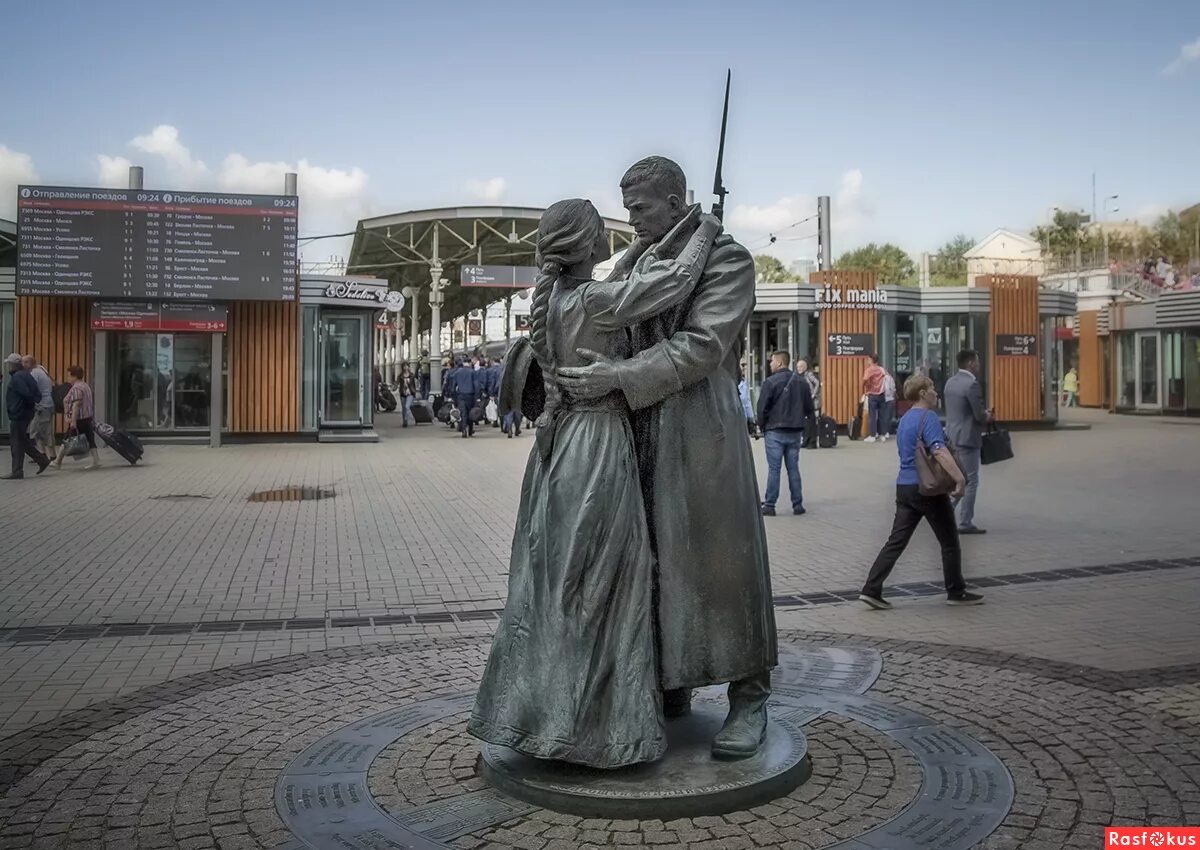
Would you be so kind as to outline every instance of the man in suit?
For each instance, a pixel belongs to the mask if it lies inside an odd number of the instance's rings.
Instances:
[[[953,503],[958,515],[959,534],[985,534],[985,530],[976,526],[974,522],[975,505],[981,465],[980,458],[984,426],[992,419],[992,412],[985,407],[981,385],[978,380],[980,362],[977,352],[967,349],[958,354],[958,372],[947,380],[944,389],[947,423],[946,433],[957,451],[960,464],[967,480],[964,494]]]
[[[454,399],[460,415],[459,424],[459,430],[462,438],[474,437],[474,423],[471,416],[471,411],[479,397],[482,388],[480,374],[471,362],[464,359],[457,367],[450,372],[450,380],[453,384],[454,394]]]

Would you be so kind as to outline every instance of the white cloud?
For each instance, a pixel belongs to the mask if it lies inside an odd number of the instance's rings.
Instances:
[[[128,173],[132,162],[124,157],[99,154],[97,157],[99,185],[106,188],[124,188],[128,186]]]
[[[282,193],[285,173],[296,173],[300,205],[301,235],[319,235],[352,230],[358,219],[368,216],[373,210],[367,195],[368,175],[360,168],[355,167],[347,170],[317,166],[304,159],[294,164],[281,161],[251,161],[241,154],[231,153],[223,161],[216,181],[220,191],[273,194]],[[349,238],[341,240],[321,240],[311,244],[308,255],[323,258],[331,254],[345,256],[349,247]]]
[[[1200,36],[1193,41],[1182,45],[1177,56],[1168,65],[1163,68],[1162,73],[1165,75],[1173,74],[1181,70],[1187,65],[1200,60]]]
[[[344,169],[323,167],[302,159],[294,163],[282,161],[253,161],[238,152],[228,153],[215,172],[203,161],[194,157],[176,127],[160,124],[147,134],[137,136],[129,143],[131,147],[155,159],[146,163],[146,185],[153,188],[213,190],[235,193],[279,194],[283,192],[284,174],[296,172],[301,203],[300,214],[301,235],[318,235],[352,230],[357,220],[374,212],[367,193],[368,175],[359,167]],[[130,160],[125,157],[100,154],[97,159],[99,181],[103,186],[122,187],[126,185]],[[304,254],[322,258],[332,254],[346,255],[350,240],[320,240],[311,244]]]
[[[178,129],[170,125],[158,125],[148,134],[135,137],[130,143],[132,147],[145,153],[161,157],[174,178],[187,185],[202,185],[210,172],[205,163],[192,157],[190,150],[181,143]]]
[[[27,154],[12,150],[0,143],[0,217],[12,219],[16,218],[16,186],[23,183],[37,183],[39,178],[31,157]]]
[[[498,203],[502,198],[507,187],[507,181],[502,177],[494,177],[483,181],[469,181],[466,186],[468,192],[477,200],[484,203]]]
[[[737,205],[730,212],[727,220],[730,231],[755,252],[771,253],[785,260],[816,256],[817,243],[815,238],[807,238],[818,231],[816,195],[802,194],[784,197],[768,205]],[[864,190],[864,178],[860,169],[851,169],[842,174],[837,191],[831,199],[831,237],[837,254],[863,241],[874,213],[874,207]],[[778,240],[770,245],[767,241],[773,233]]]

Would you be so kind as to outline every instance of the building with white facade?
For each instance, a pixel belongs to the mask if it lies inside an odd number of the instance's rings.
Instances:
[[[975,287],[978,277],[988,275],[1026,275],[1041,276],[1044,270],[1041,245],[1031,237],[1006,228],[1000,228],[995,230],[964,254],[967,264],[968,287]]]

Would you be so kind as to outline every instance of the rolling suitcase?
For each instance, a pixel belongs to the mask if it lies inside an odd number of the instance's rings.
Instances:
[[[819,448],[836,448],[838,440],[838,426],[835,420],[829,416],[821,416],[819,421],[818,432],[818,444]]]
[[[94,427],[95,433],[106,444],[132,465],[136,464],[144,455],[144,451],[140,442],[137,437],[124,431],[116,429],[105,423],[96,423]]]
[[[419,424],[425,424],[432,423],[434,419],[431,405],[428,401],[414,400],[411,405],[411,411],[415,422]]]
[[[856,409],[854,417],[848,427],[848,436],[851,441],[856,441],[861,440],[863,436],[864,416],[864,405],[860,403]]]
[[[806,419],[803,435],[802,444],[802,449],[812,449],[818,447],[819,437],[819,423],[817,415],[813,414]]]

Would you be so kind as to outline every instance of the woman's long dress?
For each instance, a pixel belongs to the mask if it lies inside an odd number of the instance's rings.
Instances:
[[[654,615],[654,569],[628,411],[619,391],[597,401],[575,402],[564,396],[554,425],[553,448],[546,462],[534,447],[525,472],[511,556],[508,598],[468,727],[472,735],[532,756],[608,769],[661,758],[667,748],[659,687]],[[583,347],[619,359],[630,355],[625,327],[685,300],[693,284],[665,270],[618,282],[587,282],[572,289],[559,280],[548,307],[548,335],[558,367],[587,364],[575,351]]]

